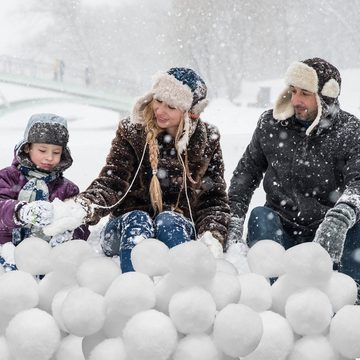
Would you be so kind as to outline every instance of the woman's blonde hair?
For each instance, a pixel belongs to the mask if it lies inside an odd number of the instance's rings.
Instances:
[[[143,116],[145,127],[146,137],[146,141],[149,147],[149,157],[152,170],[152,178],[150,184],[149,190],[151,202],[153,208],[155,212],[162,212],[163,210],[162,192],[159,180],[157,176],[158,166],[158,161],[159,151],[157,139],[158,134],[163,131],[163,130],[156,125],[156,120],[152,106],[152,102],[148,103],[143,110]],[[175,146],[183,133],[184,123],[184,116],[183,116],[178,128],[175,139]]]

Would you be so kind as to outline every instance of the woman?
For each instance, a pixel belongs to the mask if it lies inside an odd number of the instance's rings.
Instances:
[[[210,231],[212,236],[211,249],[217,251],[225,245],[230,212],[223,173],[224,169],[218,130],[214,127],[201,121],[199,116],[207,104],[206,96],[207,90],[205,83],[193,70],[186,68],[172,68],[168,72],[158,74],[151,91],[137,101],[129,118],[120,122],[105,165],[98,176],[86,190],[74,199],[86,210],[85,223],[95,224],[110,212],[110,219],[104,228],[102,247],[107,256],[120,255],[122,272],[132,271],[131,250],[141,239],[156,238],[171,247],[189,240],[201,238],[205,232]]]

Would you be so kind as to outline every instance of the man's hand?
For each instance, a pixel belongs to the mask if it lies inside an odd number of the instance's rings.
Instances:
[[[318,243],[326,249],[330,255],[334,263],[340,263],[342,255],[347,232],[356,222],[356,213],[352,207],[344,203],[340,203],[327,212],[323,221],[317,230],[313,241]]]
[[[230,221],[228,228],[227,242],[227,246],[229,246],[235,243],[241,242],[242,243],[243,230],[244,224],[244,217],[241,218],[233,216]]]

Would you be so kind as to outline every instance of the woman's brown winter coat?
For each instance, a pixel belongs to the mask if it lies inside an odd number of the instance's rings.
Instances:
[[[188,162],[190,174],[195,183],[192,183],[188,178],[186,181],[190,207],[187,200],[184,185],[183,167],[178,157],[173,138],[165,132],[158,134],[159,159],[157,175],[161,185],[163,200],[163,211],[173,210],[178,201],[177,211],[181,212],[187,218],[193,218],[198,235],[210,230],[223,244],[226,236],[230,213],[224,177],[224,166],[220,144],[220,138],[218,130],[213,126],[199,120],[196,128],[189,141],[187,149]],[[94,204],[109,207],[117,203],[130,187],[130,190],[123,200],[111,210],[111,217],[117,217],[134,210],[142,210],[154,215],[150,200],[149,187],[152,174],[149,158],[148,146],[137,176],[135,175],[140,163],[144,149],[146,136],[143,125],[130,123],[130,119],[124,119],[119,125],[108,156],[106,162],[97,179],[93,181],[87,190],[81,194],[81,197],[89,200]],[[91,225],[97,223],[101,218],[109,213],[110,209],[100,209],[95,206],[94,213],[90,221]],[[183,153],[182,158],[185,163],[185,157]]]

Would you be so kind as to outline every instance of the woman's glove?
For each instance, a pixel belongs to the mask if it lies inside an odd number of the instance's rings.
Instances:
[[[347,232],[356,222],[356,213],[352,207],[344,203],[340,203],[327,212],[323,221],[317,230],[313,241],[318,243],[326,249],[330,255],[334,263],[339,263],[341,259]]]
[[[52,203],[45,201],[39,200],[28,203],[25,203],[18,208],[17,213],[17,217],[20,222],[24,225],[31,225],[35,227],[39,227],[42,228],[47,225],[51,223],[54,214],[53,207]]]
[[[210,231],[206,231],[206,232],[202,234],[199,238],[199,240],[205,244],[209,249],[215,258],[219,258],[223,257],[223,247],[219,240],[218,240],[212,235]]]
[[[228,226],[227,245],[228,247],[234,243],[243,242],[242,240],[244,223],[245,218],[244,217],[240,218],[238,217],[232,216],[230,220],[230,222]]]

